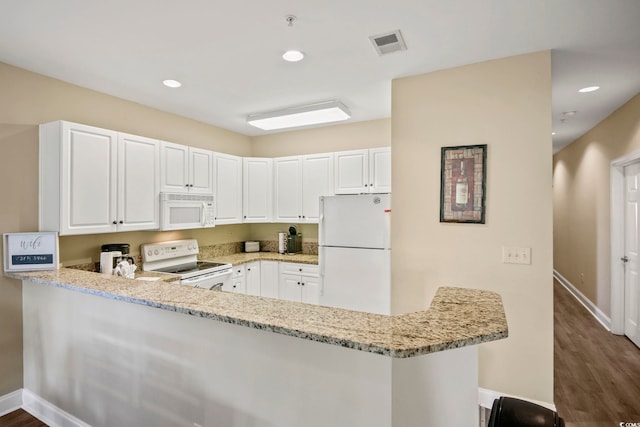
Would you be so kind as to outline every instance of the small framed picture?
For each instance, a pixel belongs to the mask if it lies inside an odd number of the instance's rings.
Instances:
[[[31,233],[3,233],[4,267],[4,271],[55,270],[59,268],[59,244],[57,232],[35,232]]]
[[[441,147],[441,188],[440,211],[440,222],[471,223],[485,224],[486,167],[487,145],[471,145],[467,146]]]

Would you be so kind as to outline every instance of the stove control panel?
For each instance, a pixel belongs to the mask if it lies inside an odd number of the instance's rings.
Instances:
[[[157,243],[153,243],[141,245],[141,247],[143,262],[152,262],[178,258],[193,255],[197,255],[199,251],[197,240],[193,239],[184,239],[186,240],[181,240]]]

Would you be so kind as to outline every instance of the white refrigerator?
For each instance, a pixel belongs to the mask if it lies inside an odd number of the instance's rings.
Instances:
[[[356,195],[325,196],[320,198],[319,242],[319,263],[322,283],[320,305],[390,315],[390,224],[391,198],[390,194],[364,194]]]

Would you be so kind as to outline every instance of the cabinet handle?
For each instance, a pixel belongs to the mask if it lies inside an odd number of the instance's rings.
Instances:
[[[245,214],[244,218],[246,219],[247,217]]]
[[[366,187],[369,185],[367,184],[363,185]]]
[[[114,220],[112,223],[115,225],[117,225],[117,221]]]
[[[298,285],[302,284],[300,283],[302,282],[297,282]]]
[[[118,222],[121,224],[125,223],[121,220]]]
[[[304,286],[306,284],[303,283],[300,285]]]
[[[302,268],[299,268],[299,271],[302,272]]]

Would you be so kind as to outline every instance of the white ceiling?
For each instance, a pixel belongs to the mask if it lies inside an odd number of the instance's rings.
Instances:
[[[246,115],[337,98],[348,106],[355,122],[391,116],[391,79],[472,63],[552,48],[554,152],[578,137],[640,91],[640,0],[319,0],[233,0],[3,0],[0,4],[0,61],[133,101],[249,135],[267,134],[246,124]],[[401,28],[409,50],[378,57],[368,37]],[[285,63],[280,56],[289,48],[301,49],[308,56],[300,63]],[[169,77],[183,82],[181,89],[168,89],[160,83]],[[599,91],[581,95],[577,89],[595,84],[602,87]],[[561,112],[578,110],[574,117],[561,124]],[[298,17],[294,25],[288,28],[284,17],[290,13]]]

